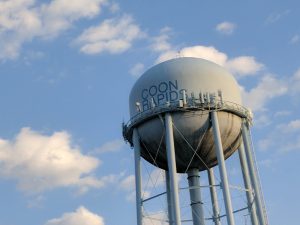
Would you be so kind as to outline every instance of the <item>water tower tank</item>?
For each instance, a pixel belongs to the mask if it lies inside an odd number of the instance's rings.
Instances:
[[[124,135],[125,139],[132,143],[132,132],[133,128],[137,128],[140,139],[142,149],[141,154],[144,159],[158,167],[168,170],[165,141],[165,134],[164,121],[162,117],[166,112],[170,112],[173,119],[174,140],[176,157],[177,172],[182,173],[186,172],[188,168],[197,168],[200,170],[205,170],[214,166],[217,164],[217,160],[213,135],[209,112],[212,110],[217,110],[224,155],[227,159],[239,147],[241,140],[241,128],[242,118],[247,117],[248,111],[242,105],[240,90],[237,83],[232,75],[222,67],[209,61],[197,58],[184,57],[163,62],[151,68],[142,75],[136,82],[131,91],[129,102],[131,120],[124,128]]]

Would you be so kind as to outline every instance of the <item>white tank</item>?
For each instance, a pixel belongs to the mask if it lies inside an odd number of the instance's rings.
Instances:
[[[177,172],[181,173],[186,172],[187,168],[197,168],[201,170],[205,170],[216,165],[217,161],[211,124],[208,111],[217,110],[221,135],[225,158],[227,158],[237,149],[240,144],[241,138],[241,118],[247,116],[247,110],[241,106],[241,94],[237,83],[232,75],[222,67],[216,64],[202,59],[185,57],[170,60],[159,64],[146,71],[137,81],[131,90],[129,103],[131,120],[129,124],[124,126],[124,137],[132,144],[132,128],[137,128],[141,143],[142,149],[141,156],[151,163],[163,169],[167,170],[167,159],[165,145],[165,140],[164,113],[170,112],[173,119],[174,140],[175,144]]]

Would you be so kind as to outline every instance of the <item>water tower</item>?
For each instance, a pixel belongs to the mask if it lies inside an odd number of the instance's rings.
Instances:
[[[140,163],[141,157],[155,166],[166,171],[166,190],[168,205],[168,223],[178,225],[182,224],[179,205],[177,173],[188,173],[188,178],[193,225],[201,225],[205,224],[200,188],[199,173],[206,171],[208,174],[214,225],[220,225],[221,217],[217,200],[213,168],[218,168],[221,180],[221,186],[226,212],[227,225],[235,225],[234,213],[228,180],[225,160],[238,150],[247,198],[247,208],[251,217],[252,225],[268,225],[267,219],[251,143],[250,130],[252,115],[248,109],[242,106],[241,94],[237,83],[232,75],[219,65],[199,58],[182,57],[163,62],[149,69],[137,81],[130,92],[129,106],[131,119],[128,123],[123,125],[123,136],[135,150],[135,164],[137,223],[142,225],[142,208],[143,200],[141,194],[141,167]]]

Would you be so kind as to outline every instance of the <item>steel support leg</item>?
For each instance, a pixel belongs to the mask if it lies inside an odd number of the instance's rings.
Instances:
[[[243,143],[241,143],[241,145],[238,151],[239,155],[240,162],[243,176],[244,184],[245,187],[248,191],[246,193],[248,209],[250,216],[251,214],[251,219],[252,225],[258,225],[257,217],[256,212],[256,207],[253,194],[251,182],[249,174],[249,170],[247,164],[245,153],[245,151]]]
[[[193,221],[193,225],[205,225],[204,218],[204,213],[202,200],[201,195],[200,187],[199,170],[197,169],[192,169],[188,171],[188,179],[190,196],[192,213]]]
[[[266,220],[264,213],[262,201],[262,198],[260,190],[259,183],[254,162],[251,146],[249,138],[250,135],[249,130],[246,124],[246,123],[245,119],[242,124],[242,133],[245,150],[249,171],[251,182],[253,186],[255,195],[254,198],[256,205],[257,214],[258,220],[260,225],[267,225]]]
[[[172,118],[170,114],[171,113],[166,113],[165,117],[166,137],[166,147],[167,153],[168,169],[170,177],[170,186],[173,205],[172,208],[173,208],[174,222],[175,225],[181,225],[181,219],[179,203],[179,193],[178,189],[177,172],[176,166],[175,151],[174,140],[173,133],[173,129]]]
[[[216,188],[215,185],[215,180],[213,168],[211,168],[206,172],[208,172],[208,176],[210,188],[210,192],[212,205],[213,211],[213,220],[215,225],[221,225],[220,218],[219,219],[220,214],[218,201]]]
[[[174,224],[173,209],[172,207],[174,204],[172,201],[171,193],[170,188],[170,179],[169,172],[167,171],[165,171],[166,183],[166,192],[167,196],[168,210],[168,215],[169,223],[170,225]]]
[[[233,225],[235,224],[231,200],[230,192],[226,169],[224,156],[220,133],[218,120],[217,113],[216,111],[212,111],[211,114],[212,123],[215,142],[215,148],[217,156],[219,170],[220,172],[221,179],[222,185],[221,183],[222,188],[225,206],[226,210],[227,220],[228,225]]]
[[[142,190],[141,171],[141,165],[140,161],[141,159],[140,155],[141,149],[140,142],[138,134],[136,127],[133,131],[133,141],[134,149],[135,169],[135,175],[136,195],[136,207],[137,221],[137,225],[142,225],[142,198],[141,194]]]

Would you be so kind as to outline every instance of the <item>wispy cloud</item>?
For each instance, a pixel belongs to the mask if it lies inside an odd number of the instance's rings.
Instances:
[[[70,135],[64,131],[54,133],[50,135],[46,135],[35,131],[29,128],[23,128],[14,140],[10,140],[0,139],[0,177],[8,179],[15,179],[18,183],[18,188],[27,193],[38,193],[60,187],[72,187],[78,190],[78,193],[84,193],[91,188],[99,188],[103,187],[114,180],[114,177],[109,175],[105,177],[99,178],[93,177],[92,172],[99,166],[100,161],[96,158],[82,154],[79,147],[72,144]]]
[[[80,46],[80,52],[87,54],[100,54],[106,52],[113,54],[119,54],[124,52],[129,49],[134,41],[138,39],[143,38],[145,34],[143,33],[130,15],[121,16],[123,17],[104,20],[100,25],[91,27],[83,31],[83,33],[73,42]]]
[[[292,44],[296,44],[300,42],[300,35],[297,34],[295,35],[290,39],[290,43]]]
[[[233,33],[237,26],[235,26],[237,25],[231,22],[226,21],[219,23],[216,27],[215,29],[217,29],[215,30],[222,34],[229,35],[233,34]]]
[[[90,211],[86,208],[82,206],[81,206],[74,212],[70,212],[64,213],[61,217],[57,218],[51,219],[44,224],[45,225],[73,225],[77,224],[84,225],[105,225],[104,220],[101,216]]]
[[[150,197],[151,193],[157,188],[162,187],[165,183],[165,175],[162,169],[154,169],[146,178],[145,176],[142,183],[143,187],[143,191],[142,196],[144,199]],[[127,191],[126,200],[133,202],[135,198],[135,177],[134,175],[130,175],[125,177],[124,177],[119,184],[120,189],[125,191],[126,193]]]
[[[288,87],[285,81],[277,79],[277,78],[271,75],[265,75],[259,81],[256,87],[253,88],[249,90],[244,90],[246,89],[242,88],[242,94],[244,102],[246,106],[251,108],[254,111],[263,111],[265,110],[265,106],[267,102],[276,97],[281,96],[287,93],[288,89]]]
[[[266,151],[277,149],[275,153],[285,154],[294,151],[300,151],[300,137],[299,133],[300,129],[300,119],[294,119],[282,124],[277,125],[271,132],[270,131],[266,137],[258,142],[259,150]]]
[[[98,148],[93,151],[92,153],[95,154],[100,154],[112,152],[116,152],[120,150],[121,148],[125,146],[125,144],[124,140],[119,139],[115,139],[115,140],[110,141],[106,143],[105,143]]]
[[[130,70],[129,73],[134,77],[139,77],[144,71],[144,64],[140,63],[135,64]]]
[[[269,25],[268,24],[276,23],[277,22],[289,14],[290,14],[291,10],[288,9],[280,12],[275,12],[271,13],[267,18],[266,17],[265,24]]]
[[[289,82],[289,86],[292,94],[296,94],[300,93],[300,67],[293,75],[290,80]]]

